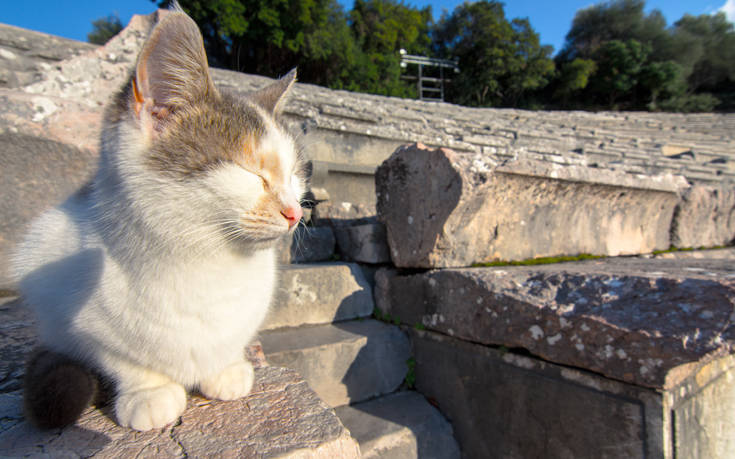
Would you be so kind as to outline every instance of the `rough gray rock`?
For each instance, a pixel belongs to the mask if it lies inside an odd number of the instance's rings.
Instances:
[[[574,166],[562,166],[534,161],[513,161],[499,165],[486,155],[456,153],[447,149],[431,149],[419,144],[400,148],[378,168],[376,175],[377,210],[379,218],[386,226],[392,261],[396,266],[410,268],[455,267],[499,260],[519,260],[537,257],[580,254],[617,255],[644,253],[669,248],[669,231],[673,210],[678,201],[677,192],[687,185],[681,177],[665,176],[645,177]]]
[[[432,459],[459,459],[460,453],[450,425],[444,417],[435,407],[431,406],[421,394],[411,391],[405,391],[392,394],[358,404],[339,407],[335,411],[340,419],[360,445],[362,458],[399,459],[411,458]]]
[[[301,226],[296,231],[293,236],[292,242],[290,247],[291,263],[309,263],[329,260],[334,256],[336,242],[334,233],[330,227],[316,227],[312,226],[308,227]]]
[[[706,364],[669,390],[656,391],[606,378],[585,371],[498,349],[467,342],[437,333],[413,330],[411,334],[414,351],[417,389],[434,401],[451,422],[464,458],[519,458],[542,457],[567,458],[615,458],[734,457],[735,441],[732,436],[735,407],[735,358],[729,355]]]
[[[386,269],[376,273],[376,306],[409,325],[417,324],[462,339],[478,343],[524,349],[549,361],[592,371],[614,379],[657,389],[669,389],[713,359],[731,354],[734,350],[735,270],[729,260],[671,260],[609,259],[597,261],[535,266],[437,270],[415,275],[397,275]]]
[[[294,327],[304,325],[322,324],[370,316],[374,307],[372,289],[359,266],[351,263],[321,263],[319,264],[296,264],[284,267],[279,273],[280,277],[268,316],[261,328],[265,330],[283,327]]]
[[[376,264],[387,263],[391,261],[386,237],[385,227],[382,223],[374,222],[350,226],[345,226],[335,227],[335,235],[340,254],[348,260],[365,263]]]
[[[358,446],[333,412],[294,371],[275,367],[256,368],[253,393],[244,398],[230,402],[212,401],[197,397],[190,398],[187,408],[179,422],[166,428],[144,432],[135,432],[118,426],[109,418],[109,412],[92,409],[88,410],[76,425],[62,430],[40,431],[23,422],[16,423],[0,433],[1,455],[12,457],[34,456],[47,457],[217,457],[250,458],[254,457],[317,458],[360,458]],[[0,404],[6,422],[21,419],[20,395],[16,394],[4,394]]]
[[[406,360],[410,357],[410,346],[404,333],[396,327],[373,320],[364,320],[310,327],[265,331],[260,336],[267,359],[271,364],[292,368],[299,372],[322,399],[332,406],[354,403],[392,392],[402,383],[407,370]]]
[[[689,188],[683,193],[682,198],[676,209],[672,226],[672,246],[684,248],[714,247],[731,244],[735,238],[735,189],[729,186],[717,186],[697,184]]]
[[[0,24],[0,88],[5,87],[13,88],[24,86],[38,80],[43,79],[43,72],[47,71],[58,62],[90,51],[97,48],[96,45],[46,34],[4,24]]]

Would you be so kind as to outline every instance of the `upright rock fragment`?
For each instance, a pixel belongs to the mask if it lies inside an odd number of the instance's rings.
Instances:
[[[686,248],[713,247],[717,246],[728,245],[735,239],[735,187],[721,185],[717,186],[695,184],[684,192],[681,201],[677,206],[672,227],[672,246]]]
[[[669,248],[669,231],[673,212],[678,200],[677,192],[687,185],[683,178],[671,176],[638,176],[608,170],[521,160],[498,164],[488,157],[479,154],[459,153],[443,148],[433,150],[419,143],[400,148],[378,168],[376,175],[377,209],[379,219],[385,223],[392,259],[396,266],[421,268],[466,266],[496,260],[517,260],[548,256],[581,254],[616,255],[644,253]]]

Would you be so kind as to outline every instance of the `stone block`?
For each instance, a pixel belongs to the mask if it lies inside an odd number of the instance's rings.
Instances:
[[[262,332],[260,336],[267,359],[271,364],[296,369],[323,400],[332,406],[354,403],[392,392],[403,382],[407,369],[406,362],[410,355],[410,348],[407,337],[399,328],[373,320],[364,320],[325,325]]]
[[[383,224],[376,222],[350,226],[335,227],[335,234],[338,248],[341,255],[348,260],[365,263],[375,264],[386,263],[390,262],[390,256],[387,243],[385,228]]]
[[[735,238],[735,188],[727,185],[714,186],[710,185],[695,184],[684,192],[674,214],[672,225],[672,237],[671,244],[676,247],[685,248],[714,247],[731,244]]]
[[[330,226],[334,227],[349,226],[374,222],[376,213],[375,205],[367,205],[342,201],[338,202],[326,201],[328,202],[320,202],[314,209],[312,216],[313,221],[316,226]]]
[[[253,392],[245,398],[228,402],[212,401],[192,396],[179,422],[165,428],[144,432],[137,432],[117,426],[110,418],[109,409],[89,409],[75,425],[62,430],[40,431],[22,421],[20,392],[0,395],[0,411],[3,415],[0,436],[0,455],[7,457],[222,457],[242,458],[265,457],[304,458],[360,458],[358,446],[329,406],[320,400],[303,379],[292,370],[274,367],[256,368]]]
[[[335,235],[330,227],[312,227],[300,226],[294,233],[290,249],[290,255],[291,263],[309,263],[329,260],[335,254]]]
[[[595,261],[524,267],[520,266],[437,270],[411,275],[393,275],[386,269],[376,274],[376,302],[380,309],[410,325],[421,324],[427,328],[472,342],[523,349],[546,360],[592,371],[614,379],[659,390],[670,389],[712,360],[735,351],[735,326],[732,322],[735,268],[729,260],[678,260],[621,258]]]
[[[407,391],[391,394],[358,404],[338,407],[335,411],[342,422],[359,444],[362,458],[399,459],[417,458],[426,459],[459,459],[460,455],[458,446],[453,436],[452,428],[443,415],[420,394],[412,391]]]
[[[309,324],[322,324],[370,316],[374,307],[372,289],[359,266],[351,263],[323,263],[319,264],[288,265],[279,272],[280,277],[270,311],[261,329],[272,329],[282,327],[293,327]]]
[[[658,391],[611,379],[586,371],[558,365],[528,356],[463,341],[433,332],[412,330],[412,341],[416,363],[416,384],[419,391],[434,401],[451,422],[464,458],[585,457],[616,458],[735,457],[734,415],[735,411],[735,362],[732,355],[713,360],[670,389]]]
[[[309,161],[308,169],[310,173],[309,185],[316,196],[322,199],[328,199],[334,202],[345,202],[373,206],[375,201],[375,185],[374,176],[375,166],[349,163],[343,147],[340,162],[334,162],[314,160]],[[307,155],[309,150],[307,146]]]
[[[433,150],[419,143],[400,148],[377,169],[376,176],[377,209],[379,221],[385,222],[392,260],[396,266],[408,268],[458,267],[497,260],[519,260],[545,256],[590,254],[613,255],[645,253],[669,247],[669,232],[673,211],[678,201],[677,192],[687,184],[683,178],[671,176],[637,176],[614,171],[525,160],[512,161],[498,165],[489,157],[479,154],[459,153],[443,148]]]

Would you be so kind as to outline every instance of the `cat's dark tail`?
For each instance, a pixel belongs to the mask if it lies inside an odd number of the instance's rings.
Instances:
[[[24,381],[24,408],[26,419],[39,428],[46,429],[62,427],[72,424],[80,417],[83,412],[98,396],[99,383],[97,377],[88,369],[81,364],[61,354],[42,348],[35,352],[27,362]]]

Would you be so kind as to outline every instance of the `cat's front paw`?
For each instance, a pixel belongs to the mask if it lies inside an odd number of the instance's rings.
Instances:
[[[115,409],[118,422],[121,426],[128,427],[141,431],[162,427],[175,421],[183,412],[186,406],[186,391],[180,384],[168,383],[158,387],[120,394],[117,398],[115,404]]]
[[[252,388],[254,377],[254,371],[250,362],[244,361],[228,366],[222,373],[201,383],[199,388],[202,394],[206,397],[211,399],[228,400],[234,400],[242,397],[248,394]]]

